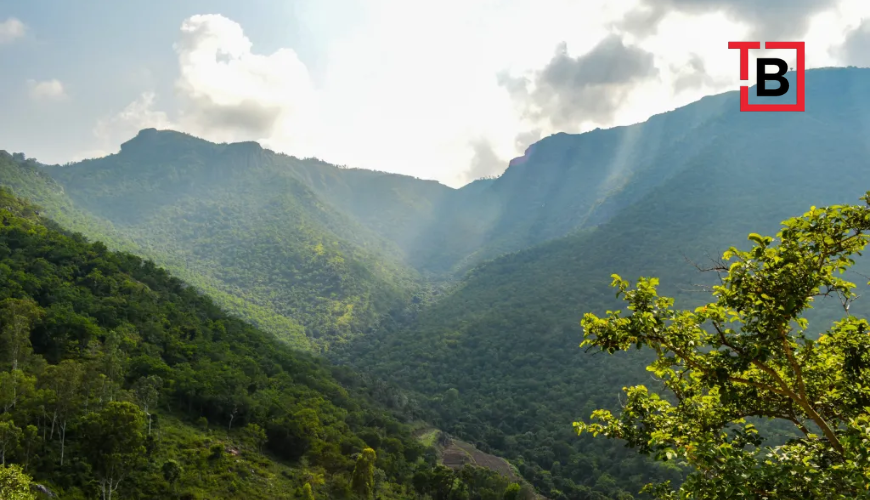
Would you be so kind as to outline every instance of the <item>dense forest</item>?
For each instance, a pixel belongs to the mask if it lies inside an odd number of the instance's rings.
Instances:
[[[161,443],[139,472],[121,482],[132,496],[141,483],[209,497],[230,494],[216,467],[208,474],[202,463],[184,459],[185,480],[171,485],[156,470],[182,450],[218,445],[274,482],[267,491],[255,485],[253,476],[234,480],[253,495],[292,488],[292,494],[339,495],[353,487],[354,469],[368,470],[373,448],[377,491],[385,498],[424,493],[434,498],[487,498],[508,491],[505,479],[473,468],[463,473],[438,467],[438,454],[413,440],[413,429],[435,427],[484,451],[508,459],[518,474],[549,499],[632,498],[650,481],[680,484],[689,470],[673,462],[658,463],[617,442],[576,435],[572,424],[600,408],[614,410],[625,402],[620,389],[642,382],[659,389],[646,368],[652,352],[586,353],[576,347],[584,339],[580,321],[585,313],[603,315],[620,304],[610,286],[612,274],[661,277],[662,291],[686,309],[699,305],[717,276],[703,272],[728,246],[745,242],[748,233],[774,233],[782,221],[815,206],[854,203],[870,184],[865,137],[870,69],[843,68],[808,71],[806,113],[739,113],[736,92],[713,96],[636,125],[580,134],[557,134],[535,143],[498,178],[481,179],[459,189],[405,176],[349,168],[274,153],[254,143],[216,144],[177,132],[146,129],[105,158],[59,166],[0,151],[0,184],[34,203],[58,225],[18,214],[9,220],[42,228],[63,247],[100,248],[107,265],[45,273],[101,299],[69,304],[70,322],[95,326],[84,347],[77,338],[52,345],[43,333],[54,303],[26,291],[8,297],[36,303],[31,338],[36,365],[20,369],[40,390],[44,368],[75,360],[86,373],[109,375],[95,368],[108,342],[118,342],[127,360],[123,374],[115,377],[119,400],[134,404]],[[49,422],[46,460],[24,472],[60,491],[85,496],[97,491],[98,480],[82,471],[72,483],[62,481],[56,439]],[[127,293],[126,280],[147,285],[167,305],[134,318],[108,298]],[[77,414],[63,453],[92,471],[82,444],[87,414]],[[305,453],[292,443],[311,414],[324,430]],[[15,416],[15,429],[46,428],[32,409]],[[822,300],[808,315],[812,320],[837,319],[837,308]],[[143,407],[136,391],[156,382],[160,402]],[[247,433],[261,430],[266,439],[260,447],[245,444]],[[10,266],[28,283],[43,271]],[[102,409],[106,402],[88,393],[86,407]],[[325,355],[340,367],[288,348]],[[793,436],[777,427],[767,429],[778,440]],[[869,274],[867,263],[859,260],[852,275]],[[864,317],[866,306],[859,300],[850,312]],[[99,267],[99,286],[79,277],[91,275]],[[89,244],[59,227],[103,242]],[[12,452],[20,462],[23,441]]]
[[[64,498],[352,498],[489,498],[516,497],[521,489],[493,471],[469,467],[456,471],[435,464],[434,455],[412,437],[407,427],[365,395],[370,391],[358,376],[310,355],[296,352],[274,338],[221,311],[211,300],[154,264],[130,254],[108,251],[105,245],[65,231],[38,216],[35,208],[4,191],[0,191],[0,340],[3,346],[0,362],[0,464],[19,464],[9,484],[26,484],[28,475],[41,489]]]

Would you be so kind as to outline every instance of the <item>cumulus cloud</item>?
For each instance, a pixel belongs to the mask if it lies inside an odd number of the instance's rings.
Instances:
[[[732,19],[748,24],[752,30],[750,34],[753,40],[767,41],[796,39],[806,33],[812,16],[836,5],[836,0],[644,0],[637,8],[628,12],[621,22],[617,24],[620,28],[639,36],[647,36],[654,32],[662,20],[669,12],[678,11],[689,14],[701,14],[711,12],[721,12]]]
[[[853,30],[849,31],[843,44],[835,50],[837,56],[844,64],[856,66],[870,67],[870,20],[865,19]]]
[[[102,143],[101,150],[109,150],[136,135],[142,128],[173,129],[183,131],[215,142],[258,141],[268,146],[279,143],[285,151],[288,146],[298,146],[314,121],[313,107],[316,100],[307,70],[291,49],[281,49],[269,55],[255,54],[252,45],[239,24],[221,15],[195,15],[183,21],[174,49],[177,55],[180,75],[174,84],[180,107],[171,115],[157,107],[157,97],[153,91],[144,92],[119,113],[99,120],[93,132]]]
[[[56,79],[42,81],[28,80],[29,94],[31,98],[36,101],[55,101],[62,100],[66,98],[65,90],[62,83]]]
[[[645,40],[655,34],[672,37],[672,33],[663,33],[666,18],[681,14],[695,17],[713,13],[717,13],[746,27],[748,31],[743,35],[743,39],[753,41],[782,41],[803,40],[809,29],[814,16],[837,6],[839,0],[642,0],[635,8],[628,11],[620,21],[614,24],[617,30]],[[679,72],[673,82],[675,94],[688,89],[705,86],[713,87],[721,83],[708,73],[701,59],[693,55],[684,71]],[[754,52],[752,57],[764,57],[767,51],[763,49]],[[741,37],[735,32],[730,35],[736,41]]]
[[[637,47],[627,46],[618,35],[609,35],[587,53],[577,57],[570,57],[565,43],[559,45],[554,56],[545,67],[535,72],[532,78],[524,76],[514,77],[502,74],[499,79],[500,83],[520,106],[526,118],[538,123],[545,122],[557,129],[572,129],[582,122],[610,123],[622,99],[635,85],[659,75],[652,54]]]
[[[0,23],[0,44],[10,43],[24,36],[26,31],[26,27],[23,22],[22,22],[16,18],[11,17]]]
[[[310,116],[310,105],[314,99],[313,90],[307,69],[291,49],[281,49],[269,55],[252,53],[252,44],[238,23],[220,15],[196,15],[185,20],[181,27],[181,37],[175,45],[181,73],[177,86],[183,105],[178,121],[186,128],[214,140],[262,140],[286,131],[278,130],[284,127],[302,127],[301,121]]]

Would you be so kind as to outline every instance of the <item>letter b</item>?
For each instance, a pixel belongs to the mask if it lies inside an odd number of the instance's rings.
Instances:
[[[776,58],[757,58],[757,96],[783,96],[789,91],[789,82],[785,77],[788,67],[784,60]],[[766,82],[771,80],[775,80],[779,82],[779,87],[771,89],[765,86]],[[779,70],[775,73],[765,73],[766,65],[775,65]]]

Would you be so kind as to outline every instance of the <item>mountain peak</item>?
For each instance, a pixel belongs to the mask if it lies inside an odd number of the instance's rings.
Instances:
[[[147,128],[139,131],[135,137],[121,144],[120,150],[121,154],[132,153],[154,155],[179,154],[183,151],[198,150],[203,151],[217,146],[208,141],[183,132],[172,130],[161,130],[154,128]]]
[[[240,142],[227,143],[227,147],[234,150],[245,151],[261,151],[265,149],[256,141],[242,141]]]
[[[220,144],[203,139],[187,133],[168,129],[145,128],[139,131],[136,136],[125,142],[121,146],[121,152],[128,152],[145,148],[162,148],[197,147],[213,147],[224,146],[236,151],[260,151],[264,149],[257,141],[243,141]]]

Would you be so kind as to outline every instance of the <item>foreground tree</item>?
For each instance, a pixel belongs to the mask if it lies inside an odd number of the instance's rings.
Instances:
[[[576,431],[623,439],[633,447],[660,460],[678,460],[695,468],[676,493],[668,484],[650,485],[645,489],[658,498],[853,498],[866,495],[870,486],[870,324],[848,312],[856,297],[855,285],[840,277],[866,246],[870,229],[870,192],[861,206],[814,207],[801,217],[786,221],[776,239],[751,233],[752,250],[728,249],[717,268],[722,284],[713,288],[714,301],[693,311],[673,309],[673,299],[657,296],[658,279],[641,278],[634,288],[615,274],[613,284],[628,304],[629,314],[610,310],[604,319],[587,313],[582,321],[585,339],[581,345],[612,353],[645,346],[654,350],[658,358],[648,367],[671,392],[666,398],[641,386],[626,388],[628,399],[618,416],[604,409],[592,413],[593,423],[575,422]],[[843,307],[843,317],[819,335],[813,335],[804,314],[818,298],[835,296]],[[799,437],[779,446],[762,446],[764,439],[746,417],[766,417],[789,423]]]

